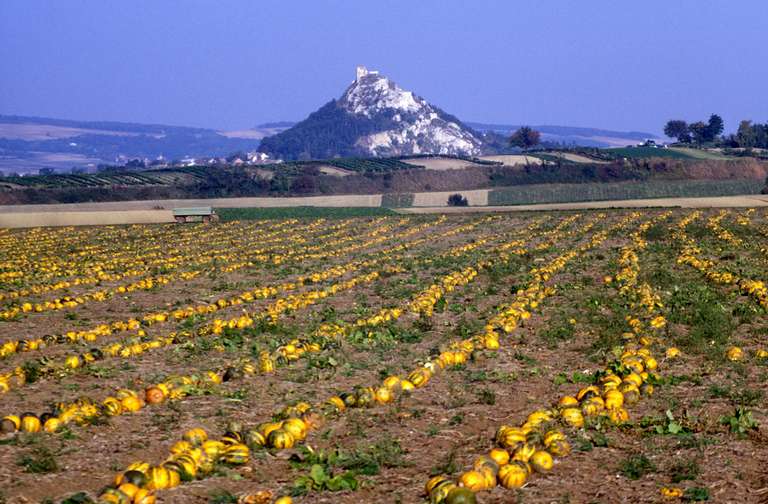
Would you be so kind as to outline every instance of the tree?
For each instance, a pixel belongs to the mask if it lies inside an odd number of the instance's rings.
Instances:
[[[540,143],[540,133],[528,126],[523,126],[513,133],[510,139],[510,145],[524,149],[528,149]]]
[[[468,201],[466,197],[463,197],[460,193],[456,193],[450,195],[448,199],[448,206],[468,206]]]
[[[664,128],[664,132],[668,137],[677,139],[681,143],[689,143],[691,140],[689,127],[685,120],[669,120]]]
[[[706,135],[706,140],[711,142],[721,135],[724,129],[724,124],[723,120],[720,116],[716,114],[712,114],[709,119],[707,126]]]
[[[690,124],[688,128],[695,142],[700,145],[707,140],[708,130],[708,124],[701,121]]]
[[[756,135],[752,125],[752,122],[748,120],[741,120],[736,136],[738,145],[739,147],[748,148],[755,146]]]
[[[312,193],[316,192],[316,187],[315,178],[311,176],[307,175],[301,175],[293,180],[290,187],[291,191],[295,193],[305,194]]]

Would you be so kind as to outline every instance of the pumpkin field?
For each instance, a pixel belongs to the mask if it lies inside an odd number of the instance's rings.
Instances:
[[[0,231],[0,503],[402,503],[768,502],[768,316],[768,212],[762,209],[700,210],[643,209],[572,212],[292,218],[218,223],[49,228]]]

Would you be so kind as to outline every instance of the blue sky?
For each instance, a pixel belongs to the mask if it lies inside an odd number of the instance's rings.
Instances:
[[[643,2],[575,0],[516,1],[512,0],[337,0],[132,0],[1,0],[0,5],[0,112],[79,119],[135,121],[235,129],[275,120],[298,120],[342,92],[352,80],[357,63],[376,69],[463,120],[502,123],[552,124],[659,132],[667,118],[705,119],[714,111],[724,116],[727,130],[734,130],[739,119],[768,120],[768,34],[768,4],[763,0],[648,0]]]

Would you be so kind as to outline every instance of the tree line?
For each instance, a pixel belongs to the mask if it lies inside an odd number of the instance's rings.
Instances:
[[[768,123],[762,124],[746,120],[741,121],[736,133],[723,136],[724,124],[723,120],[718,114],[712,114],[707,122],[699,121],[690,124],[683,120],[675,119],[668,121],[664,128],[664,132],[668,137],[677,139],[679,143],[700,145],[705,144],[712,144],[723,147],[738,148],[768,148]]]
[[[677,119],[668,121],[664,128],[664,133],[671,138],[676,138],[678,142],[686,144],[695,143],[699,145],[706,143],[714,142],[722,133],[724,129],[724,123],[722,118],[716,114],[712,114],[707,122],[699,121],[689,124],[686,121]]]

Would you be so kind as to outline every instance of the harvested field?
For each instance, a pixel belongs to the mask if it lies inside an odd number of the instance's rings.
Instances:
[[[131,224],[167,223],[173,221],[172,210],[128,210],[126,211],[93,211],[37,212],[0,213],[0,228],[21,228],[51,226],[73,226],[96,225]]]
[[[561,155],[566,160],[578,163],[603,164],[609,164],[608,161],[597,160],[586,156],[574,153],[564,152],[558,152],[557,155]]]
[[[348,170],[326,165],[319,166],[319,171],[324,174],[343,177],[351,175],[355,173]]]
[[[488,204],[488,195],[489,191],[484,189],[478,190],[463,190],[440,192],[415,193],[412,205],[416,207],[447,206],[448,197],[452,194],[458,193],[467,198],[469,206],[484,206]]]
[[[417,166],[422,166],[429,170],[443,171],[450,170],[458,170],[482,165],[466,160],[454,158],[445,158],[429,157],[427,158],[402,159],[403,162]]]
[[[490,156],[483,156],[480,158],[484,160],[502,162],[503,164],[511,166],[516,165],[537,164],[541,164],[542,160],[538,158],[532,156],[518,155],[494,155]]]
[[[661,502],[670,494],[689,501],[764,503],[768,460],[766,390],[768,360],[765,274],[768,222],[766,210],[652,210],[648,209],[448,216],[377,216],[331,219],[279,219],[199,225],[146,225],[0,231],[0,495],[5,502],[94,502],[99,496],[120,502],[208,503],[273,502],[288,495],[297,503],[423,502],[447,494],[461,502]]]

